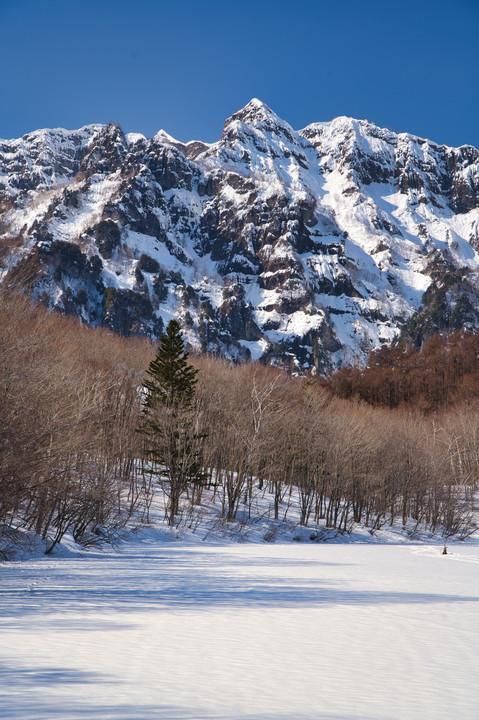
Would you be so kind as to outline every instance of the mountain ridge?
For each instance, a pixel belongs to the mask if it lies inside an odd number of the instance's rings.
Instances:
[[[479,254],[479,150],[471,146],[454,148],[406,133],[395,133],[365,120],[340,117],[326,123],[315,122],[297,132],[264,103],[255,98],[225,121],[222,135],[216,143],[180,142],[161,130],[150,139],[138,133],[124,133],[118,124],[84,126],[76,131],[38,130],[17,140],[0,141],[0,271],[3,282],[27,276],[30,292],[37,301],[123,334],[146,334],[156,338],[170,317],[179,317],[190,347],[238,360],[252,358],[325,373],[345,365],[364,363],[370,351],[392,341],[425,310],[424,297],[436,311],[438,327],[479,326]],[[411,331],[414,342],[420,339],[424,323]],[[461,313],[453,313],[461,298]]]

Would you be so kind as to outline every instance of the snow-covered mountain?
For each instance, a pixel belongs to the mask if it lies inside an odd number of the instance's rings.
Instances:
[[[392,341],[402,330],[416,339],[433,326],[479,325],[479,150],[473,147],[450,148],[406,133],[397,134],[368,121],[341,117],[296,131],[256,98],[226,121],[221,138],[214,144],[193,141],[183,145],[161,130],[150,140],[139,134],[124,134],[118,125],[91,125],[75,131],[39,130],[16,140],[0,141],[0,259],[3,282],[28,284],[32,295],[42,303],[124,334],[141,333],[157,336],[170,317],[178,316],[192,347],[238,359],[250,357],[293,362],[298,366],[323,371],[364,360],[371,349]]]

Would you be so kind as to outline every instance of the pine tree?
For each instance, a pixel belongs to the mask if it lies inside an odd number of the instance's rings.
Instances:
[[[190,483],[202,484],[205,476],[202,467],[202,454],[205,435],[199,432],[199,418],[195,401],[196,376],[198,371],[188,362],[188,354],[185,350],[183,338],[179,324],[176,320],[171,320],[166,329],[166,333],[161,339],[156,357],[150,364],[147,371],[147,377],[143,383],[144,397],[142,414],[139,430],[145,437],[145,454],[163,480],[168,499],[167,515],[169,524],[173,524],[178,513],[180,499]]]

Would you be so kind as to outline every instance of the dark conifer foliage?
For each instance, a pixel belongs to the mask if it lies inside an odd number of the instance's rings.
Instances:
[[[146,392],[144,407],[146,416],[155,403],[159,402],[167,407],[187,407],[191,404],[194,394],[197,381],[196,377],[198,370],[188,363],[188,354],[185,350],[183,336],[178,322],[174,319],[169,322],[165,334],[161,337],[157,356],[149,365],[147,372],[149,378],[144,381],[143,386]]]
[[[180,498],[190,483],[201,485],[205,477],[202,467],[202,458],[205,435],[199,431],[200,411],[194,400],[197,370],[188,361],[188,354],[185,350],[183,336],[178,322],[174,319],[169,322],[165,335],[161,339],[156,357],[150,364],[147,371],[148,378],[142,383],[145,395],[139,430],[145,437],[144,452],[146,459],[155,467],[157,474],[165,479],[164,487],[169,496],[168,513],[168,521],[172,525],[178,512]]]

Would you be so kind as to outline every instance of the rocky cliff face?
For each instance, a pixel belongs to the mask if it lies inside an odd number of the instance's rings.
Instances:
[[[254,100],[227,120],[218,143],[180,143],[161,131],[150,140],[138,134],[124,134],[118,125],[89,126],[76,131],[41,130],[12,141],[0,141],[0,262],[3,283],[23,283],[39,302],[79,316],[92,325],[104,325],[120,333],[158,335],[171,316],[179,317],[191,347],[237,359],[260,358],[324,372],[348,363],[363,362],[371,349],[392,341],[401,331],[417,342],[433,327],[479,325],[479,151],[472,147],[450,148],[407,134],[397,134],[368,122],[342,117],[295,131],[261,101]]]

